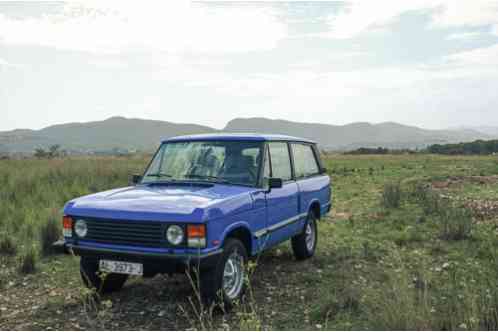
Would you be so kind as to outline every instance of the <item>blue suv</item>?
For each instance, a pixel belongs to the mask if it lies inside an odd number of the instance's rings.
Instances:
[[[169,273],[195,271],[201,294],[206,301],[221,300],[229,307],[242,296],[245,286],[245,265],[248,259],[290,238],[296,259],[305,259],[313,256],[317,243],[317,221],[331,209],[331,192],[330,179],[323,166],[315,143],[306,139],[277,135],[243,134],[212,134],[174,137],[163,141],[142,176],[133,175],[133,186],[105,191],[71,200],[65,205],[63,221],[64,242],[67,249],[80,257],[80,271],[84,283],[102,292],[116,291],[122,287],[129,275],[151,277],[159,273]]]

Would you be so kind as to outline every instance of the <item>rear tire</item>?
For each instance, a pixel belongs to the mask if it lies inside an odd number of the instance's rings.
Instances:
[[[241,300],[246,288],[246,272],[245,268],[248,257],[246,248],[240,240],[233,238],[228,238],[223,248],[223,252],[219,260],[214,268],[200,272],[200,293],[203,300],[208,306],[215,303],[224,305],[224,310],[230,310],[235,304]]]
[[[303,229],[301,233],[291,238],[291,242],[294,255],[297,260],[303,260],[311,257],[314,255],[316,248],[318,235],[317,223],[318,219],[313,211],[309,211],[306,222]]]
[[[129,275],[112,273],[106,275],[105,280],[101,279],[98,266],[98,260],[85,257],[81,257],[80,262],[80,274],[83,281],[86,287],[95,289],[98,293],[108,293],[117,291],[121,290],[127,279]]]

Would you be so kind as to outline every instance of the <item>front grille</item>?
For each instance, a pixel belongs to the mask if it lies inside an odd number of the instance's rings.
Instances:
[[[91,219],[85,219],[88,227],[88,233],[84,239],[102,243],[137,246],[152,247],[159,247],[164,245],[164,231],[163,226],[160,222],[139,221],[135,221]]]

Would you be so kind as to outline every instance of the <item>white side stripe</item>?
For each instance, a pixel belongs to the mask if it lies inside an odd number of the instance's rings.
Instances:
[[[264,228],[255,232],[254,235],[256,237],[260,237],[270,232],[274,231],[287,225],[293,223],[297,221],[303,217],[308,215],[308,213],[302,213],[300,214],[295,216],[288,219],[282,221],[276,224],[269,226],[271,227]]]

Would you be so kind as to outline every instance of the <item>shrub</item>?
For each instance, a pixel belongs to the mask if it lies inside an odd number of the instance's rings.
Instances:
[[[469,238],[471,234],[473,226],[472,214],[471,214],[470,210],[463,208],[457,208],[451,207],[441,212],[439,220],[440,222],[440,238],[447,240],[461,240]]]
[[[61,232],[59,228],[59,224],[55,215],[51,215],[45,224],[41,227],[40,234],[40,238],[41,250],[43,255],[48,255],[54,252],[52,244],[59,239]]]
[[[441,198],[439,194],[431,190],[427,190],[421,201],[422,208],[425,215],[439,214],[443,213],[450,208],[448,200]]]
[[[0,254],[14,256],[17,252],[17,246],[11,237],[4,235],[0,240]]]
[[[385,208],[399,208],[401,200],[401,190],[400,185],[401,184],[398,183],[394,184],[385,184],[384,187],[382,197],[382,203]]]
[[[28,274],[36,272],[37,256],[36,248],[32,247],[29,249],[21,256],[20,265],[19,269],[21,273]]]
[[[370,287],[364,290],[364,302],[367,319],[371,324],[370,328],[374,330],[430,330],[432,325],[430,297],[424,286],[420,287],[421,283],[414,285],[413,280],[405,268],[400,268],[397,274],[392,273],[387,275],[387,280],[375,287]]]
[[[421,202],[425,201],[430,190],[428,185],[422,182],[416,182],[412,184],[411,195],[417,202]]]

